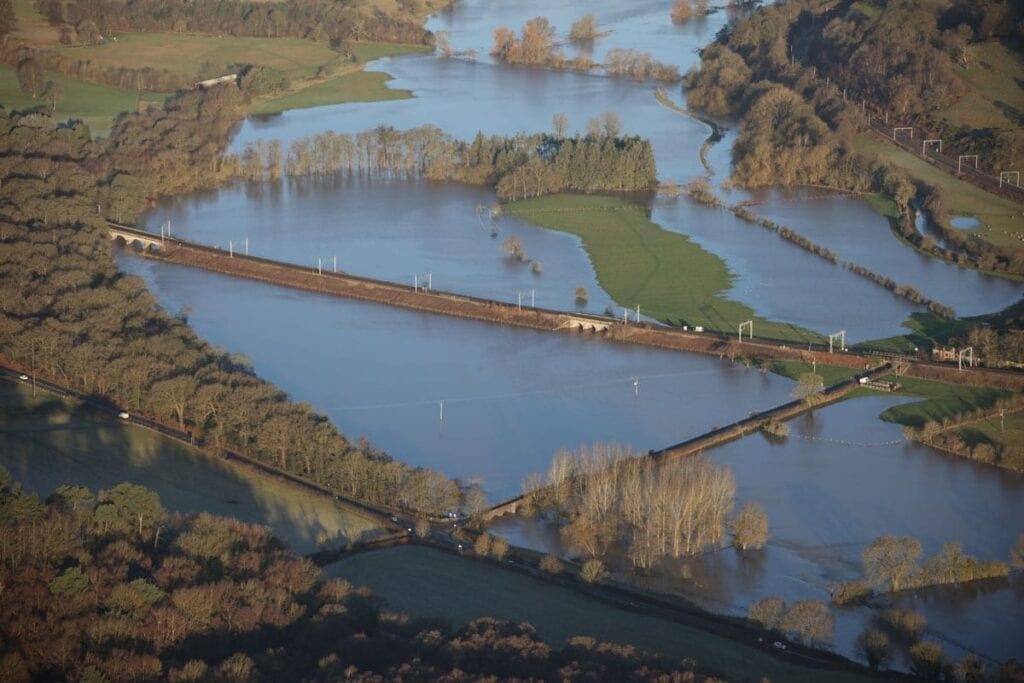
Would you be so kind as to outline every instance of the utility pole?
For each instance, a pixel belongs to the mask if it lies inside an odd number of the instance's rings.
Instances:
[[[233,258],[233,243],[230,239],[229,242],[229,258]]]

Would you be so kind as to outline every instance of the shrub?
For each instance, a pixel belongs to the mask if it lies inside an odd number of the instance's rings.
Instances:
[[[477,555],[481,556],[485,556],[489,554],[491,545],[492,537],[488,534],[484,533],[477,538],[474,545],[474,550]]]
[[[854,604],[862,602],[871,596],[872,592],[870,586],[864,581],[852,581],[835,584],[831,588],[832,601],[839,605],[843,605]]]
[[[494,537],[490,545],[490,554],[496,559],[501,560],[505,558],[509,550],[509,543],[502,537]]]
[[[583,563],[580,576],[586,583],[591,584],[598,583],[605,579],[607,575],[605,568],[602,561],[598,559],[590,559]]]
[[[877,629],[869,628],[858,637],[857,642],[857,646],[865,658],[872,669],[878,669],[883,667],[887,663],[891,656],[891,648],[889,640],[885,633]]]
[[[941,647],[936,643],[928,641],[922,641],[917,643],[910,648],[911,666],[911,671],[918,676],[927,679],[937,679],[943,670],[944,658]]]
[[[897,635],[910,642],[919,640],[927,625],[926,618],[918,612],[907,608],[891,608],[884,613],[883,620]]]
[[[547,554],[541,560],[539,566],[542,571],[552,574],[560,574],[564,568],[563,564],[559,558],[552,554]]]

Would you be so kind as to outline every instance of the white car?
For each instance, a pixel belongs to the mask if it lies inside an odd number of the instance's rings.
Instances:
[[[19,377],[19,379],[23,381],[27,381],[30,379],[28,375],[22,374]]]
[[[123,411],[119,412],[118,417],[123,420],[127,420],[130,416],[128,412]]]

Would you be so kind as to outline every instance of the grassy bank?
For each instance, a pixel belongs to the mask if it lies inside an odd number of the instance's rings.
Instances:
[[[381,101],[412,98],[410,90],[388,88],[387,83],[392,80],[389,74],[378,72],[364,72],[363,68],[367,62],[385,57],[404,54],[429,52],[430,48],[419,45],[362,42],[354,45],[354,54],[358,61],[344,66],[326,78],[315,78],[294,82],[288,92],[254,102],[249,111],[253,115],[266,115],[277,114],[288,110],[355,102]]]
[[[55,115],[59,120],[81,119],[88,125],[94,137],[107,137],[119,113],[135,110],[139,100],[162,103],[168,95],[157,93],[139,93],[103,85],[92,84],[49,73],[45,77],[60,86],[62,94],[57,103]],[[14,110],[30,108],[49,104],[40,99],[34,99],[20,91],[14,67],[0,65],[0,102],[5,108]]]
[[[927,400],[891,407],[881,414],[881,418],[886,421],[920,428],[928,420],[941,422],[945,418],[961,413],[993,405],[997,399],[1009,394],[1003,390],[958,385],[906,377],[891,376],[886,378],[904,385],[900,393],[924,398]]]
[[[855,138],[854,144],[857,151],[868,154],[875,154],[903,168],[914,178],[944,188],[950,216],[970,216],[978,219],[983,226],[970,232],[996,245],[1022,249],[1022,243],[1013,234],[1024,231],[1024,217],[1019,206],[1010,200],[991,194],[972,184],[959,180],[917,156],[868,134],[863,134]]]
[[[423,547],[405,546],[353,555],[327,568],[327,574],[343,577],[356,585],[366,585],[388,602],[389,607],[416,617],[445,617],[457,626],[478,617],[489,616],[533,624],[540,637],[551,644],[560,645],[573,635],[590,636],[604,641],[629,644],[641,649],[660,652],[677,659],[692,658],[699,668],[723,672],[732,680],[757,681],[764,675],[773,681],[862,680],[858,675],[807,669],[776,660],[756,648],[709,633],[697,628],[608,606],[570,590],[519,574]]]
[[[844,381],[861,373],[862,370],[845,367],[819,364],[815,367],[810,363],[797,360],[789,360],[785,361],[774,361],[769,364],[768,369],[777,374],[798,381],[801,375],[813,371],[823,378],[824,385],[829,386]]]
[[[27,386],[0,379],[0,462],[15,478],[44,498],[60,484],[79,484],[96,491],[128,480],[156,491],[167,508],[179,512],[205,511],[267,526],[300,554],[315,550],[318,539],[339,542],[374,533],[378,526],[369,519],[337,507],[329,498],[311,495],[308,490],[208,456],[173,440],[41,392],[33,399]]]
[[[756,337],[802,342],[823,340],[821,336],[795,326],[768,321],[754,316],[751,308],[727,298],[725,294],[732,285],[733,277],[722,260],[680,234],[667,231],[650,221],[642,207],[622,199],[602,196],[556,195],[510,203],[504,206],[505,212],[545,228],[571,233],[581,238],[601,285],[617,303],[625,307],[641,306],[641,312],[670,324],[700,326],[710,330],[735,333],[740,322],[754,318]]]
[[[355,102],[368,102],[412,98],[411,91],[403,89],[390,89],[386,83],[391,80],[391,76],[385,73],[363,71],[359,70],[346,73],[298,87],[287,93],[271,99],[254,103],[248,111],[253,115],[267,115],[280,113],[288,110]]]

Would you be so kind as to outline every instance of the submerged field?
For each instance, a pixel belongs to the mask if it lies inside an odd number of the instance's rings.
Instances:
[[[594,266],[599,283],[620,306],[632,308],[639,305],[643,314],[676,325],[702,326],[709,330],[735,332],[741,322],[754,318],[758,337],[804,342],[821,340],[820,335],[791,325],[776,323],[755,317],[751,308],[725,297],[734,279],[723,261],[681,234],[666,231],[650,220],[642,207],[619,198],[583,195],[556,195],[513,202],[504,206],[505,212],[540,226],[573,234],[579,237]]]
[[[355,555],[325,569],[329,575],[342,577],[356,585],[365,585],[386,600],[388,607],[416,617],[443,617],[457,626],[479,617],[488,616],[533,624],[542,640],[559,646],[572,636],[581,635],[661,653],[678,659],[691,658],[698,668],[729,673],[730,680],[756,681],[766,676],[773,681],[862,680],[860,675],[803,668],[774,659],[753,646],[721,637],[694,627],[609,606],[570,590],[510,571],[423,547],[407,546]]]
[[[211,512],[265,525],[300,554],[310,552],[322,543],[344,543],[375,532],[377,525],[370,520],[337,507],[330,499],[312,495],[306,490],[221,461],[145,429],[126,424],[86,408],[40,393],[33,399],[27,386],[0,380],[0,462],[14,478],[44,498],[61,484],[80,484],[97,491],[127,480],[157,491],[165,508],[179,512]]]

